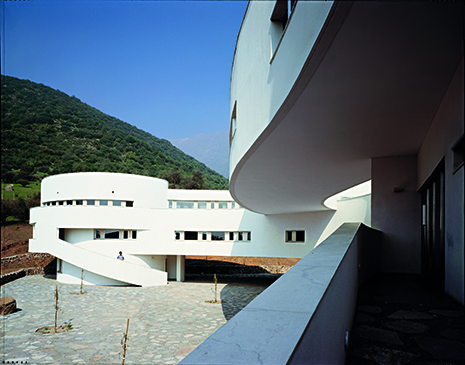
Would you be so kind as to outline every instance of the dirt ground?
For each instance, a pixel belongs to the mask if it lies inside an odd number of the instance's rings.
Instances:
[[[186,273],[205,274],[215,273],[219,274],[238,273],[253,273],[284,272],[297,263],[301,259],[289,258],[255,257],[245,257],[203,256],[186,256]],[[32,236],[32,226],[26,223],[15,223],[1,227],[1,258],[28,253],[28,241]],[[43,267],[50,263],[26,256],[21,267]],[[17,265],[10,265],[2,263],[1,268],[1,273],[3,274],[17,270]]]

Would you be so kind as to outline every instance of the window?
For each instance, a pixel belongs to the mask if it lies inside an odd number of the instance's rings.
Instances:
[[[169,200],[169,209],[172,209],[173,207],[173,201],[171,200]]]
[[[120,233],[120,231],[118,230],[105,230],[104,233],[104,238],[107,239],[119,239]]]
[[[122,204],[121,205],[121,200],[114,200],[113,202],[113,206],[121,206]]]
[[[234,139],[237,128],[237,99],[234,104],[233,111],[231,115],[230,130],[229,140],[230,146],[230,148]]]
[[[73,201],[71,200],[67,200],[67,205],[73,205]]]
[[[207,240],[207,232],[202,232],[202,240],[205,240],[203,241]]]
[[[126,207],[133,207],[133,203],[135,202],[131,201],[126,201]]]
[[[101,230],[95,230],[95,239],[101,239]]]
[[[194,231],[185,231],[184,234],[184,239],[187,240],[198,240],[198,232]]]
[[[225,239],[225,232],[212,232],[211,236],[211,240],[214,241],[224,241]]]
[[[179,231],[175,231],[175,240],[180,240],[180,232]]]
[[[232,201],[231,204],[231,209],[235,209],[235,203],[236,205],[235,201]]]
[[[251,232],[247,232],[247,240],[250,241],[251,241]]]
[[[192,201],[178,201],[177,204],[177,208],[182,209],[193,209],[194,207],[194,202]]]
[[[464,135],[462,135],[452,148],[453,154],[453,174],[455,174],[460,168],[464,166],[465,157],[465,140]]]
[[[198,209],[206,209],[207,207],[207,203],[205,202],[198,202]]]
[[[137,239],[137,231],[133,230],[132,233],[132,239]]]
[[[108,206],[108,200],[100,200],[100,206]]]
[[[95,200],[87,200],[87,205],[95,205]]]
[[[58,201],[58,205],[64,205],[64,201]]]
[[[51,205],[54,206],[56,205],[56,202],[51,202]]]
[[[227,209],[228,207],[228,202],[222,201],[221,200],[218,204],[218,208],[221,209]]]
[[[129,234],[128,230],[124,230],[123,233],[123,239],[128,239]]]
[[[234,241],[234,232],[229,232],[229,239],[230,241]]]
[[[286,242],[305,242],[305,231],[303,230],[298,230],[293,231],[286,231]]]
[[[211,202],[211,209],[215,209],[215,202]]]
[[[83,200],[76,200],[76,205],[83,205]]]

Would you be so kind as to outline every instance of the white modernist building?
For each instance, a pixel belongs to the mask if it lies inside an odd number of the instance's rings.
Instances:
[[[31,209],[30,222],[33,226],[33,237],[29,243],[29,251],[34,252],[47,252],[57,257],[57,280],[66,283],[80,283],[82,273],[84,284],[111,285],[123,285],[132,284],[144,286],[165,285],[168,279],[184,280],[184,255],[287,257],[300,258],[304,256],[348,218],[369,223],[370,195],[339,201],[339,210],[326,212],[266,215],[251,212],[238,205],[231,197],[229,191],[207,190],[170,190],[165,180],[143,176],[111,173],[75,173],[52,176],[42,181],[41,206]],[[116,260],[119,251],[123,251],[124,261]]]
[[[231,74],[230,97],[230,192],[235,201],[247,209],[269,216],[291,214],[329,212],[322,203],[331,195],[371,179],[371,228],[350,224],[342,226],[183,360],[181,364],[344,364],[356,306],[358,287],[363,280],[378,270],[385,274],[421,274],[427,287],[446,293],[460,303],[465,304],[464,235],[464,79],[463,44],[464,3],[459,2],[347,1],[249,1],[237,39]]]

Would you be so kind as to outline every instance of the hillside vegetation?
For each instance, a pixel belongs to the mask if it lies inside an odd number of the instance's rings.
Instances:
[[[49,175],[76,172],[117,172],[143,175],[168,179],[171,188],[202,189],[227,189],[228,183],[227,179],[181,151],[165,140],[158,138],[127,123],[103,113],[74,97],[41,84],[1,75],[1,160],[2,182],[7,183],[19,183],[25,186],[29,181]]]

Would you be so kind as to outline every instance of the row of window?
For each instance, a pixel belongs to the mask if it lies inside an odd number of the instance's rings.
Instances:
[[[137,231],[135,230],[114,230],[96,229],[94,232],[94,239],[118,239],[133,240],[137,239]]]
[[[169,208],[172,209],[238,209],[242,207],[234,201],[197,201],[177,200],[179,201],[173,200],[169,200]]]
[[[81,199],[76,200],[65,200],[45,202],[44,201],[43,206],[57,206],[55,205],[62,206],[78,205],[97,206],[114,206],[133,207],[134,201],[110,200],[101,200],[89,199],[85,200]]]
[[[242,232],[244,231],[236,232],[208,232],[186,231],[175,231],[175,240],[211,241],[251,241],[251,232]]]
[[[185,240],[202,241],[251,241],[251,231],[241,232],[243,231],[235,232],[209,232],[187,231],[175,231],[175,240],[187,241]],[[286,242],[295,243],[305,243],[305,230],[293,230],[291,231],[285,231],[285,238]]]

